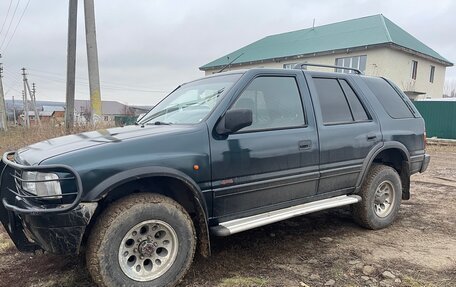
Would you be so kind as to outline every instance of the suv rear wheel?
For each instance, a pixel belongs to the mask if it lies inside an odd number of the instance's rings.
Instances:
[[[362,186],[359,194],[362,198],[362,201],[352,206],[352,213],[356,222],[362,226],[369,229],[380,229],[391,225],[397,216],[401,202],[402,192],[401,180],[396,170],[388,166],[375,164],[371,168]]]
[[[175,286],[183,277],[189,268],[193,259],[196,245],[196,239],[194,227],[188,213],[175,201],[162,195],[141,193],[129,196],[115,202],[100,216],[95,225],[88,240],[86,258],[89,271],[96,283],[101,286]]]

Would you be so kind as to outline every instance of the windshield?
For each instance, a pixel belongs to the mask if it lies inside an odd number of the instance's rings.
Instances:
[[[224,94],[239,78],[241,74],[226,75],[202,79],[185,84],[179,87],[170,94],[142,118],[139,122],[141,124],[195,124],[201,122],[215,107],[221,99]]]

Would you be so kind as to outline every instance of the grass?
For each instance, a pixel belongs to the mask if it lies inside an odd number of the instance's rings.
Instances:
[[[7,251],[12,248],[13,248],[13,246],[9,240],[4,238],[0,237],[0,257],[1,255],[1,254]]]
[[[267,286],[268,280],[263,278],[235,276],[236,277],[222,279],[222,282],[217,286],[220,287],[258,287]]]
[[[16,127],[9,127],[8,131],[0,131],[0,155],[7,151],[14,150],[27,146],[31,144],[49,139],[66,135],[66,132],[64,127],[48,125],[42,125],[41,127],[37,126],[33,126],[28,129],[20,126]],[[76,126],[71,130],[71,134],[81,133],[82,132],[101,129],[105,129],[113,126],[105,123],[94,125]]]
[[[412,287],[435,287],[435,285],[418,280],[413,278],[409,276],[405,276],[402,280],[402,284],[403,286]]]

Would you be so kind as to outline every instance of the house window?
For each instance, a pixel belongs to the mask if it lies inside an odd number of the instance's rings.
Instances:
[[[432,83],[434,82],[435,66],[432,66],[431,64],[430,71],[430,77],[429,81]]]
[[[293,69],[294,67],[297,63],[286,63],[288,64],[283,64],[283,68],[286,69]]]
[[[414,60],[412,62],[412,70],[411,77],[414,81],[415,79],[416,81],[417,73],[418,62]]]
[[[367,55],[361,55],[361,56],[357,56],[340,58],[336,58],[336,66],[351,68],[354,68],[359,70],[364,73],[366,68]],[[336,69],[336,72],[347,73],[353,73],[355,72],[351,70],[341,69]]]

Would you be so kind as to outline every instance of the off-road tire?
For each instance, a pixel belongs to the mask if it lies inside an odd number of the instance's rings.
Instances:
[[[169,198],[158,194],[146,193],[138,193],[120,199],[113,203],[97,218],[87,242],[86,255],[87,267],[95,283],[101,286],[175,286],[180,282],[188,270],[193,260],[196,246],[196,239],[195,230],[191,218],[181,205]],[[122,271],[119,261],[119,248],[125,235],[136,225],[147,220],[159,220],[168,224],[173,228],[178,239],[177,254],[174,261],[167,271],[158,278],[148,281],[141,281],[133,280]]]
[[[362,201],[351,206],[352,214],[355,221],[364,228],[375,230],[385,228],[393,223],[397,216],[401,202],[402,196],[402,187],[400,177],[396,170],[386,165],[374,164],[370,169],[361,187],[359,194],[362,198]],[[376,190],[385,182],[392,186],[394,193],[392,197],[393,201],[388,214],[383,217],[378,215],[375,210]]]

